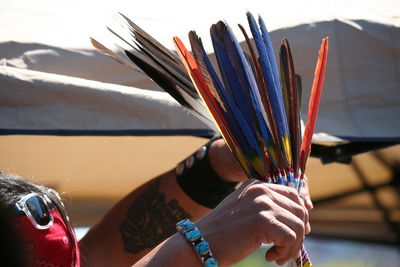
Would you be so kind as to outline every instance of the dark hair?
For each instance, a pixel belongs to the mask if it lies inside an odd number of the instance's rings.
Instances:
[[[72,246],[74,250],[78,250],[75,243],[75,238],[74,231],[71,225],[65,208],[57,192],[45,186],[36,184],[20,176],[13,174],[7,174],[0,170],[0,209],[5,211],[10,216],[10,212],[15,204],[24,196],[30,193],[40,193],[47,196],[52,202],[56,207],[63,219],[68,228],[69,236]]]
[[[8,208],[16,203],[23,196],[30,193],[42,193],[48,195],[49,193],[47,188],[43,186],[35,184],[19,176],[12,174],[7,174],[4,172],[0,171],[0,206],[5,207],[3,208]]]
[[[25,253],[21,239],[19,235],[14,227],[11,222],[10,214],[8,210],[0,206],[0,227],[1,231],[0,246],[1,247],[0,252],[1,266],[25,267],[28,266],[26,257],[24,257]]]

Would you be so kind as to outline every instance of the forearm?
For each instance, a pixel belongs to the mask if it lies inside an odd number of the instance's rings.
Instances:
[[[105,216],[101,222],[90,230],[80,243],[83,266],[128,266],[133,264],[168,237],[176,232],[175,225],[179,220],[186,218],[191,218],[197,220],[210,210],[192,201],[180,188],[176,181],[174,171],[170,171],[154,179],[135,190],[123,199]]]
[[[202,266],[201,262],[193,249],[184,238],[183,236],[177,233],[172,236],[160,244],[135,264],[132,266],[136,267],[140,267],[144,266],[148,267],[177,266],[187,266],[198,267]]]

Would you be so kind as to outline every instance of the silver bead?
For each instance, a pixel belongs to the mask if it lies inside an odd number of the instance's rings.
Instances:
[[[181,164],[180,162],[176,168],[176,175],[178,176],[182,175],[183,171],[184,171],[185,167],[183,162],[181,162]]]
[[[185,165],[187,168],[191,168],[193,166],[195,159],[193,155],[191,156],[190,157],[186,159],[185,164]]]
[[[204,158],[207,152],[207,148],[208,147],[204,146],[202,147],[198,150],[196,154],[196,158],[199,159],[199,160]]]

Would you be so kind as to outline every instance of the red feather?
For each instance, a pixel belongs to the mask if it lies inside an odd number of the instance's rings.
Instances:
[[[307,125],[306,126],[300,150],[300,163],[301,177],[303,179],[307,160],[310,154],[312,137],[314,132],[320,101],[323,86],[325,69],[326,67],[328,48],[328,36],[322,40],[321,47],[319,53],[318,61],[316,66],[314,79],[310,99],[309,104]]]

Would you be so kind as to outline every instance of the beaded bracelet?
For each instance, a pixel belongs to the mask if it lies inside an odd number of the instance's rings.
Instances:
[[[228,195],[234,191],[237,184],[237,182],[226,182],[220,178],[211,165],[208,154],[211,143],[221,137],[215,137],[193,154],[176,166],[176,178],[177,182],[183,191],[193,200],[197,203],[209,208],[214,208]]]
[[[194,248],[200,259],[204,265],[204,267],[218,267],[218,261],[214,258],[209,245],[204,239],[200,231],[193,222],[188,219],[184,219],[176,224],[177,230],[184,235],[186,239]]]

